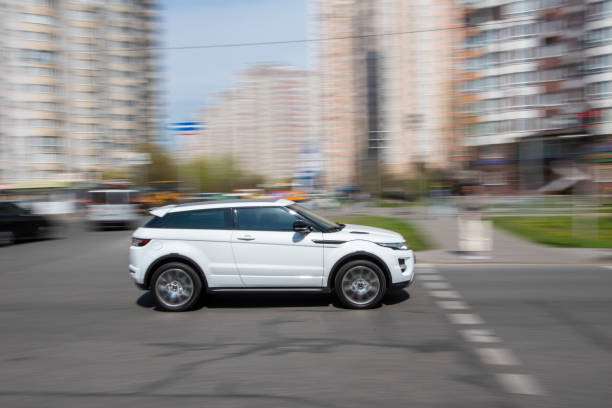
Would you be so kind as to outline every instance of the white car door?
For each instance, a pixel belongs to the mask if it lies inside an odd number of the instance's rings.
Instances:
[[[242,281],[237,270],[231,246],[232,226],[232,216],[230,208],[215,208],[189,211],[171,212],[157,221],[163,225],[149,225],[151,238],[157,239],[159,235],[159,241],[150,245],[157,245],[167,253],[175,253],[186,256],[196,262],[206,275],[207,282],[210,287],[243,287]]]
[[[285,207],[239,207],[234,210],[237,218],[237,224],[234,229],[231,241],[237,268],[246,287],[321,287],[323,283],[323,246],[313,241],[322,239],[322,233],[314,231],[308,232],[293,232],[293,224],[298,218],[297,213]]]

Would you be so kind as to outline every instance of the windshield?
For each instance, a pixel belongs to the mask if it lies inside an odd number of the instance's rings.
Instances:
[[[317,224],[327,230],[333,229],[337,229],[342,226],[338,224],[301,206],[297,204],[293,204],[287,207],[293,209],[306,218]]]

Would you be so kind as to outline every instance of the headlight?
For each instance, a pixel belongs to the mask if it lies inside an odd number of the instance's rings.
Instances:
[[[397,250],[406,250],[410,249],[406,242],[402,242],[398,243],[376,243],[381,246],[386,247]]]

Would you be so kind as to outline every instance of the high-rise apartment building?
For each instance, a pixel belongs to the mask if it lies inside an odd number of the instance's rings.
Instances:
[[[316,53],[320,84],[316,89],[319,93],[321,136],[323,142],[327,185],[333,187],[360,185],[374,191],[380,188],[381,173],[389,173],[404,179],[413,176],[416,168],[424,165],[431,168],[448,169],[451,162],[448,158],[454,151],[456,132],[452,117],[454,88],[455,50],[461,36],[461,10],[455,0],[428,1],[422,0],[313,0],[312,17],[316,22],[313,27],[320,41],[316,43]]]
[[[0,180],[6,183],[79,178],[96,179],[101,172],[126,170],[135,159],[140,145],[155,138],[160,125],[158,57],[154,47],[158,42],[158,3],[154,0],[5,0],[0,5],[0,69],[3,73],[0,85]]]
[[[592,165],[592,179],[599,185],[597,192],[612,193],[612,0],[587,1],[585,13],[585,31],[584,40],[585,52],[584,67],[588,110],[583,113],[583,121],[588,124],[589,133],[594,135],[592,144],[587,148],[587,159]]]
[[[200,140],[196,144],[204,157],[219,159],[228,156],[234,159],[242,170],[255,175],[262,175],[268,182],[292,180],[303,169],[314,167],[311,151],[316,145],[312,130],[312,113],[309,88],[311,72],[275,65],[260,65],[243,70],[235,87],[217,95],[212,104],[204,109],[202,115],[207,127],[200,132]]]
[[[587,178],[591,169],[583,166],[585,155],[597,143],[606,152],[605,144],[598,135],[610,135],[610,127],[602,117],[609,116],[610,93],[605,93],[612,75],[609,71],[612,59],[610,18],[612,3],[608,1],[541,0],[505,1],[467,2],[466,19],[468,26],[462,69],[463,108],[466,142],[472,153],[472,168],[481,172],[484,183],[502,191],[519,189],[546,192],[560,192]]]
[[[323,179],[326,187],[344,187],[353,186],[357,183],[359,174],[359,165],[364,143],[360,138],[359,120],[360,116],[357,95],[358,82],[355,61],[355,44],[352,37],[356,33],[354,24],[355,0],[326,0],[311,2],[311,29],[317,38],[326,40],[317,43],[312,55],[316,62],[318,76],[313,91],[316,95],[317,126],[323,160]]]
[[[423,0],[376,1],[380,14],[377,33],[392,33],[379,37],[379,47],[382,63],[381,80],[383,84],[382,106],[384,107],[386,123],[382,138],[384,142],[381,159],[385,171],[403,178],[413,175],[417,168],[423,166],[433,169],[451,170],[453,162],[450,158],[457,153],[458,140],[452,113],[456,94],[455,71],[457,53],[463,33],[461,8],[456,0],[441,0],[434,2]]]

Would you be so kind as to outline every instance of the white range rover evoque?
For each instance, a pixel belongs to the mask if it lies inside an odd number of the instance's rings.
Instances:
[[[291,201],[280,200],[251,200],[219,201],[166,206],[150,210],[153,218],[133,233],[129,267],[130,275],[141,289],[150,290],[158,307],[170,311],[184,311],[194,306],[203,292],[234,291],[334,291],[345,306],[358,309],[370,308],[379,305],[389,287],[406,287],[414,281],[414,254],[401,235],[392,231],[364,226],[337,224]]]

